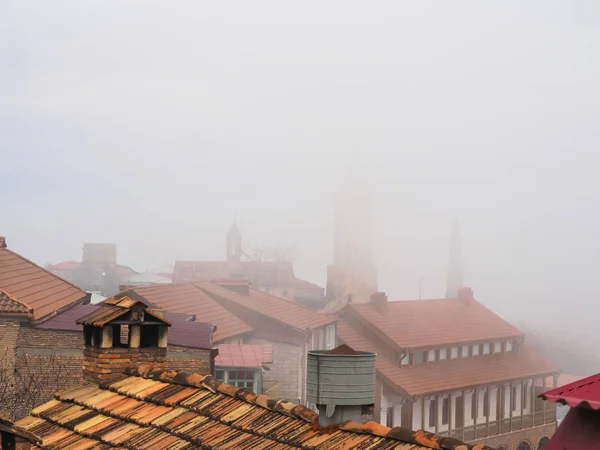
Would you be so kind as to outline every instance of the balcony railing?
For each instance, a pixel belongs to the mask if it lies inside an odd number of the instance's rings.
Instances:
[[[463,441],[467,442],[502,434],[504,434],[546,424],[551,424],[556,422],[556,409],[544,411],[540,411],[533,414],[524,415],[498,421],[494,421],[478,423],[476,429],[473,425],[462,428],[457,428],[450,431],[440,433],[441,435],[450,436]]]

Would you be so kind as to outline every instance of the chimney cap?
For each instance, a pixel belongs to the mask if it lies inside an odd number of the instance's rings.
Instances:
[[[6,239],[4,236],[0,236],[0,248],[7,248]]]

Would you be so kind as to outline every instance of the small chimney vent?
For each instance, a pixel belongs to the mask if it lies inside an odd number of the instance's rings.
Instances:
[[[370,298],[370,302],[379,312],[384,313],[387,311],[388,298],[386,294],[383,292],[376,292],[372,294]]]
[[[0,236],[0,248],[7,248],[6,239],[4,236]]]
[[[473,291],[471,288],[467,287],[462,287],[458,290],[458,294],[457,296],[458,300],[462,301],[463,303],[468,304],[472,303],[474,300],[474,296]]]
[[[325,426],[350,420],[362,422],[363,412],[375,403],[375,393],[376,371],[375,366],[376,354],[371,352],[363,352],[355,351],[345,344],[329,351],[316,350],[308,352],[307,367],[308,371],[307,384],[307,401],[317,405],[319,412],[319,424]]]

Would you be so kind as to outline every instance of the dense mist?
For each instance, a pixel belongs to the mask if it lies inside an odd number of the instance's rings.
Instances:
[[[367,188],[373,200],[374,251],[380,286],[394,300],[422,297],[444,296],[451,218],[460,217],[466,282],[479,300],[508,319],[592,330],[600,292],[600,215],[597,211],[600,128],[600,101],[598,57],[600,5],[595,1],[474,2],[369,2],[347,1],[312,2],[240,1],[221,2],[79,1],[29,2],[6,0],[0,4],[0,234],[7,237],[8,246],[41,264],[80,258],[83,242],[117,242],[119,262],[143,270],[185,259],[223,260],[226,230],[235,217],[247,245],[291,245],[297,248],[296,275],[324,285],[327,265],[332,261],[335,197],[348,183]]]

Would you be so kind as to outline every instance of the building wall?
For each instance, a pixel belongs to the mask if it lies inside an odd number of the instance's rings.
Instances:
[[[556,430],[556,424],[549,424],[541,426],[504,434],[497,436],[490,437],[471,442],[472,444],[481,443],[493,448],[499,448],[503,447],[507,450],[517,450],[517,448],[521,442],[527,442],[530,446],[532,450],[537,450],[540,442],[545,437],[551,437]]]
[[[169,345],[167,351],[167,367],[176,370],[183,370],[195,372],[202,374],[210,374],[211,372],[210,350],[206,349],[198,349],[173,345]]]
[[[0,390],[0,416],[12,417],[12,411],[7,410],[8,407],[3,399],[13,394],[3,391],[14,384],[15,349],[20,327],[20,322],[13,320],[0,320],[0,381],[1,385]]]
[[[254,344],[269,344],[273,345],[273,362],[270,366],[270,370],[263,372],[262,382],[263,384],[263,393],[275,398],[280,398],[291,401],[303,403],[303,394],[304,390],[302,387],[305,380],[304,370],[302,364],[304,360],[304,347],[291,344],[276,342],[261,338],[251,337],[245,341],[245,343]]]

